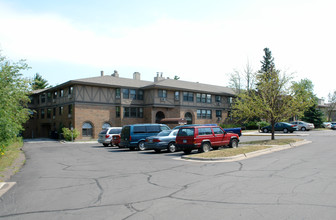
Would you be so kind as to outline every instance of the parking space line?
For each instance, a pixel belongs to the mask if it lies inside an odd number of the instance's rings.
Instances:
[[[17,183],[15,182],[0,182],[0,197],[3,195],[11,188]]]

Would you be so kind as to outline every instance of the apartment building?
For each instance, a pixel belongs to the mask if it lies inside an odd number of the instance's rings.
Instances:
[[[141,123],[167,123],[171,128],[180,123],[196,124],[221,123],[227,119],[230,113],[232,99],[235,95],[233,90],[226,87],[176,80],[163,77],[161,73],[154,77],[154,81],[147,81],[141,80],[141,75],[137,71],[133,75],[133,79],[119,77],[117,70],[111,75],[104,75],[103,70],[100,76],[90,78],[71,80],[55,87],[34,91],[31,95],[30,109],[34,110],[34,114],[25,126],[24,138],[49,137],[56,137],[60,132],[62,127],[74,128],[81,132],[78,139],[86,139],[97,138],[100,131],[105,127]]]

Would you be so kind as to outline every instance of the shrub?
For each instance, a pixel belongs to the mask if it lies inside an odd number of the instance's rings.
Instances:
[[[72,137],[74,141],[75,139],[76,138],[77,138],[79,134],[79,131],[75,129],[74,128],[72,132],[69,128],[62,128],[63,135],[66,141],[72,141]]]
[[[265,121],[261,121],[257,123],[257,124],[260,128],[265,127],[270,125],[271,124]]]

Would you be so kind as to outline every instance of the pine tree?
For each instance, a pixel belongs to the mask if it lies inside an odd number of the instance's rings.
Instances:
[[[32,81],[31,86],[32,90],[35,90],[47,88],[49,84],[48,84],[47,80],[43,79],[41,75],[38,73],[36,73]]]
[[[273,70],[274,69],[275,69],[274,61],[274,57],[273,59],[270,49],[269,51],[269,48],[264,48],[265,55],[263,57],[263,61],[261,61],[262,65],[261,70],[263,72],[269,72]]]

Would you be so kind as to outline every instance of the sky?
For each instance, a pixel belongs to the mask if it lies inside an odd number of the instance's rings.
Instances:
[[[132,78],[134,72],[140,72],[142,80],[152,81],[159,71],[165,77],[179,76],[181,80],[224,86],[229,86],[229,74],[237,70],[242,72],[248,62],[254,71],[260,70],[265,46],[271,50],[276,68],[288,74],[293,74],[294,80],[308,79],[312,81],[315,93],[318,97],[327,99],[328,94],[336,90],[335,82],[336,20],[336,1],[332,0],[164,0],[61,0],[54,1],[35,0],[0,0],[0,46],[1,54],[14,61],[25,59],[31,69],[24,72],[24,76],[32,78],[37,72],[53,86],[75,79],[100,76],[102,70],[107,76],[117,70],[121,77]]]

